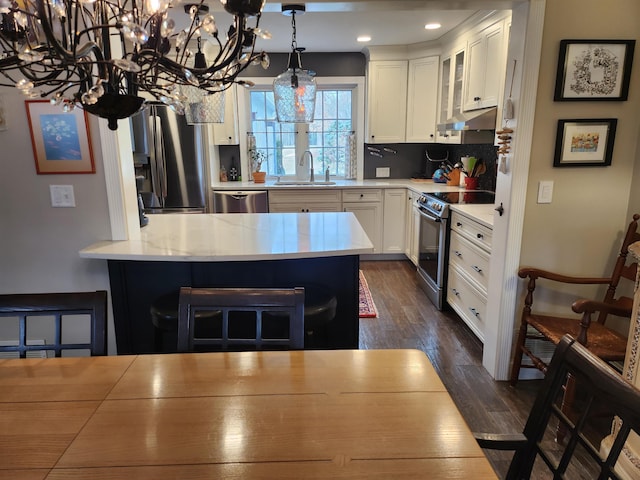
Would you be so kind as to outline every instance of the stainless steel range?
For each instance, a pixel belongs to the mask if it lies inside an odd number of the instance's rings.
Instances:
[[[449,229],[450,204],[490,204],[495,203],[495,193],[488,191],[473,191],[465,190],[453,192],[423,193],[417,200],[417,204],[420,215],[419,250],[417,271],[422,288],[435,306],[441,311],[444,306],[444,294],[446,287],[450,228]]]

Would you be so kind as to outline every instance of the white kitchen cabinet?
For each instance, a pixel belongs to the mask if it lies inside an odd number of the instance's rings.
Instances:
[[[447,302],[476,335],[484,343],[485,314],[486,310],[492,238],[492,230],[479,222],[458,212],[451,212],[451,233],[449,251],[449,259],[447,289]]]
[[[405,143],[407,95],[407,80],[408,62],[404,60],[395,61],[370,61],[368,68],[368,83],[367,106],[368,110],[367,137],[367,143]]]
[[[407,196],[405,188],[397,189],[385,189],[384,194],[383,220],[382,231],[383,242],[382,243],[382,253],[396,253],[403,254],[405,251],[405,239],[407,202],[406,200]]]
[[[282,190],[272,189],[269,193],[269,211],[273,213],[304,212],[337,212],[341,211],[342,193],[341,189],[304,189]]]
[[[213,134],[214,144],[219,145],[232,145],[239,144],[238,129],[236,86],[234,85],[225,91],[225,104],[224,123],[213,123]]]
[[[459,46],[452,50],[450,54],[444,56],[442,61],[440,70],[441,74],[441,83],[439,103],[439,119],[438,123],[443,123],[462,112],[462,106],[465,60],[465,46]],[[449,130],[447,131],[437,131],[436,136],[438,143],[444,143],[459,144],[461,141],[461,136],[459,131]]]
[[[345,189],[343,192],[343,211],[355,213],[354,214],[375,248],[373,253],[382,253],[382,233],[383,217],[382,202],[383,196],[381,189]]]
[[[438,81],[439,59],[438,55],[410,60],[408,66],[407,120],[406,127],[406,142],[436,142],[436,120],[438,97]]]
[[[469,110],[497,106],[504,86],[505,69],[505,34],[504,21],[500,21],[486,28],[468,42],[467,51],[467,70],[465,76],[465,84],[463,110]]]

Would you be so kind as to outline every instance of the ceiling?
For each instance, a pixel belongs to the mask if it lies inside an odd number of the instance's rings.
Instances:
[[[437,40],[447,32],[480,10],[511,8],[516,3],[521,3],[526,0],[503,1],[499,0],[415,0],[373,1],[359,0],[344,2],[332,0],[322,0],[311,2],[278,2],[267,0],[259,26],[273,34],[270,40],[258,39],[255,49],[273,53],[290,52],[292,34],[291,17],[281,14],[283,4],[297,3],[305,5],[306,13],[296,15],[297,44],[308,52],[358,52],[367,46],[377,46],[408,45]],[[219,1],[209,0],[209,5],[220,30],[225,32],[231,22],[231,17],[223,9]],[[425,30],[424,25],[432,22],[439,22],[443,27],[437,30]],[[369,43],[357,43],[356,36],[365,34],[373,37]],[[255,22],[250,18],[250,26]]]

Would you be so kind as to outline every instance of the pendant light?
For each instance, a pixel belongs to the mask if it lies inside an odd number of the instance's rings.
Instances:
[[[295,13],[305,13],[304,5],[296,4],[282,5],[282,14],[292,16],[292,40],[288,63],[288,69],[277,77],[273,83],[276,113],[278,121],[284,123],[313,123],[314,116],[316,89],[315,79],[308,70],[302,70],[300,54],[306,49],[297,47]]]
[[[210,93],[198,87],[189,85],[181,88],[184,99],[184,111],[187,124],[194,125],[212,123],[224,123],[225,89],[215,93]],[[208,14],[209,10],[208,5],[187,4],[184,11],[189,14],[195,22],[197,51],[194,56],[194,68],[197,70],[204,70],[208,67],[205,55],[202,51],[202,24],[200,20],[200,13]]]

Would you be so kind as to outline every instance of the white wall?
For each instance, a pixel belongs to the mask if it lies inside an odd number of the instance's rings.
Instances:
[[[97,241],[111,238],[111,234],[103,165],[98,134],[97,118],[89,116],[96,170],[96,174],[52,175],[38,175],[36,171],[25,109],[24,98],[16,89],[0,87],[8,119],[8,130],[0,131],[0,164],[2,168],[0,175],[0,293],[22,293],[82,291],[109,289],[106,261],[81,259],[78,254],[79,250]],[[49,185],[73,185],[76,204],[76,208],[51,208]],[[115,354],[115,341],[111,311],[109,311],[110,326],[109,337],[109,352]]]

